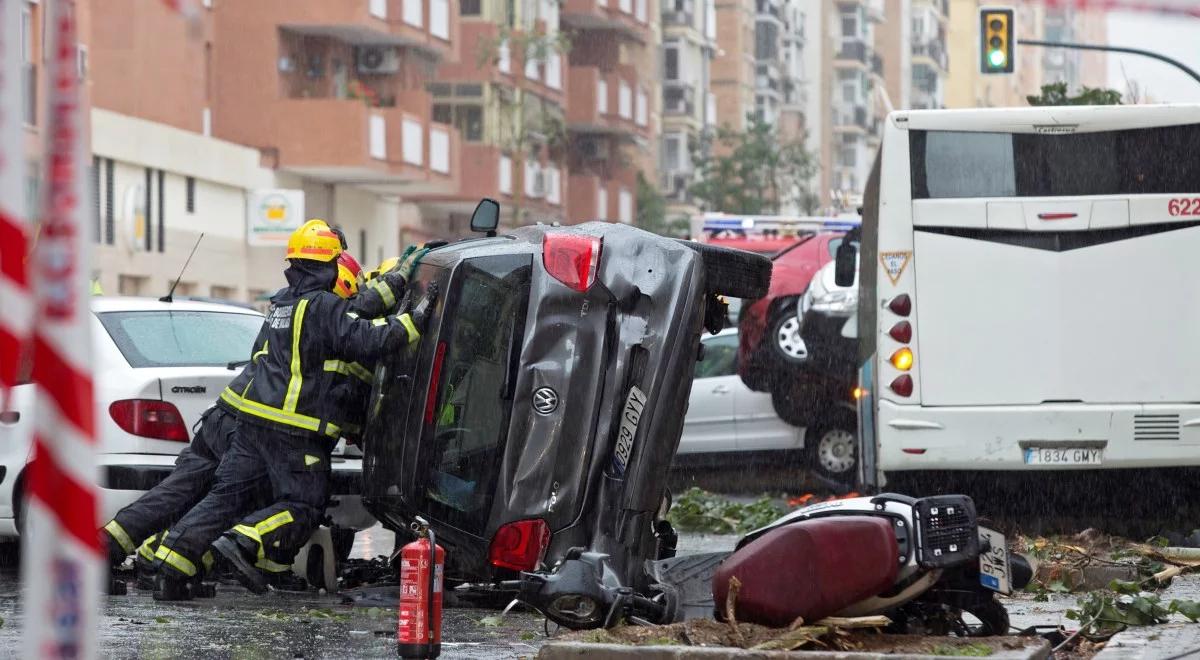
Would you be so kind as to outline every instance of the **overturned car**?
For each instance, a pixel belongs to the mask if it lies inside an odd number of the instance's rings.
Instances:
[[[771,261],[749,253],[663,238],[625,225],[597,222],[568,227],[530,226],[496,237],[499,206],[487,199],[477,208],[471,227],[488,235],[447,245],[427,254],[408,288],[414,300],[435,289],[439,294],[426,333],[414,349],[380,361],[370,402],[364,446],[364,503],[386,526],[403,533],[417,516],[427,519],[447,551],[446,580],[524,591],[526,599],[558,621],[597,626],[612,592],[646,587],[643,562],[672,555],[675,537],[663,517],[670,502],[665,479],[680,438],[701,332],[721,330],[726,308],[718,296],[760,298],[769,286]],[[565,595],[554,586],[585,553],[599,569],[584,581],[604,592],[591,599],[576,589]]]

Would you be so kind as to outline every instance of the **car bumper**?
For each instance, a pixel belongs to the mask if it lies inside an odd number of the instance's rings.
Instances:
[[[963,470],[1012,471],[1118,469],[1200,466],[1200,405],[1134,405],[1062,404],[940,408],[901,405],[881,400],[878,411],[879,465],[884,472],[923,470]],[[1100,448],[1103,452],[1099,465],[1027,465],[1026,448],[1071,448],[1075,447]],[[1138,439],[1138,415],[1178,415],[1178,439]]]
[[[173,469],[176,456],[162,455],[109,455],[100,456],[101,465],[99,485],[103,520],[110,519],[122,508],[134,502],[147,491],[163,481]],[[331,484],[331,501],[326,511],[336,525],[354,529],[364,529],[374,525],[376,521],[361,504],[362,487],[361,482],[362,464],[360,458],[348,458],[334,457]],[[0,521],[0,535],[3,535],[3,525]]]

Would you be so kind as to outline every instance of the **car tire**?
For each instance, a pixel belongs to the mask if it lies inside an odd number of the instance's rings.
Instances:
[[[772,261],[766,257],[745,251],[690,241],[681,241],[697,252],[703,261],[706,278],[706,292],[735,298],[752,299],[763,298],[767,293],[771,282]]]
[[[805,363],[808,358],[808,351],[801,334],[801,324],[796,314],[794,305],[788,304],[778,310],[768,324],[768,331],[763,341],[769,341],[771,355],[786,366],[797,366]]]
[[[852,483],[857,475],[858,449],[856,422],[854,412],[837,406],[806,430],[805,444],[809,467],[824,478],[843,483]]]
[[[797,395],[796,389],[783,382],[777,382],[770,388],[773,408],[779,418],[789,425],[797,427],[805,427],[811,422],[812,412],[801,408],[801,404],[806,398]]]

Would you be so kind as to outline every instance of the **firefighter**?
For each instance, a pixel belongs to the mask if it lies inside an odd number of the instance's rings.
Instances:
[[[122,510],[102,528],[102,541],[107,547],[110,566],[117,567],[137,548],[135,563],[140,586],[150,587],[154,558],[162,531],[200,501],[208,491],[218,464],[229,447],[236,428],[238,410],[219,398],[216,404],[204,413],[194,429],[192,442],[182,450],[172,472],[160,483]],[[403,290],[404,282],[398,272],[385,272],[360,293],[361,267],[349,252],[342,252],[338,259],[338,278],[334,285],[335,293],[349,300],[353,312],[371,317],[382,316],[394,309],[395,297],[392,289]],[[254,377],[254,365],[266,352],[265,342],[256,340],[252,357],[228,387],[235,392],[242,392]],[[259,502],[269,501],[270,493],[268,489],[258,495]]]
[[[340,374],[323,369],[328,359],[356,362],[371,361],[420,337],[410,316],[390,317],[369,321],[354,316],[351,306],[330,291],[339,275],[335,260],[342,251],[340,240],[322,220],[310,220],[290,236],[287,251],[287,287],[275,294],[257,346],[262,354],[255,362],[255,374],[241,392],[227,387],[220,400],[238,411],[239,423],[230,447],[215,472],[215,482],[208,494],[165,534],[155,553],[157,574],[155,598],[167,600],[188,599],[187,583],[198,574],[198,563],[209,544],[235,571],[236,578],[258,594],[266,590],[266,579],[255,565],[280,572],[320,522],[329,492],[330,453],[341,432],[337,422],[336,402],[328,396]],[[271,487],[273,504],[254,512],[253,490],[265,477]],[[387,285],[393,299],[404,292]]]

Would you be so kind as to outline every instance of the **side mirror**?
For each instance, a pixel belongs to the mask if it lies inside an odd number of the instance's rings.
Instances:
[[[857,267],[857,248],[848,240],[844,240],[838,247],[835,257],[835,282],[838,287],[851,287],[854,283]]]
[[[490,237],[495,236],[499,221],[500,209],[499,204],[495,201],[489,198],[484,198],[479,203],[473,213],[471,218],[470,227],[472,231],[485,234]]]

